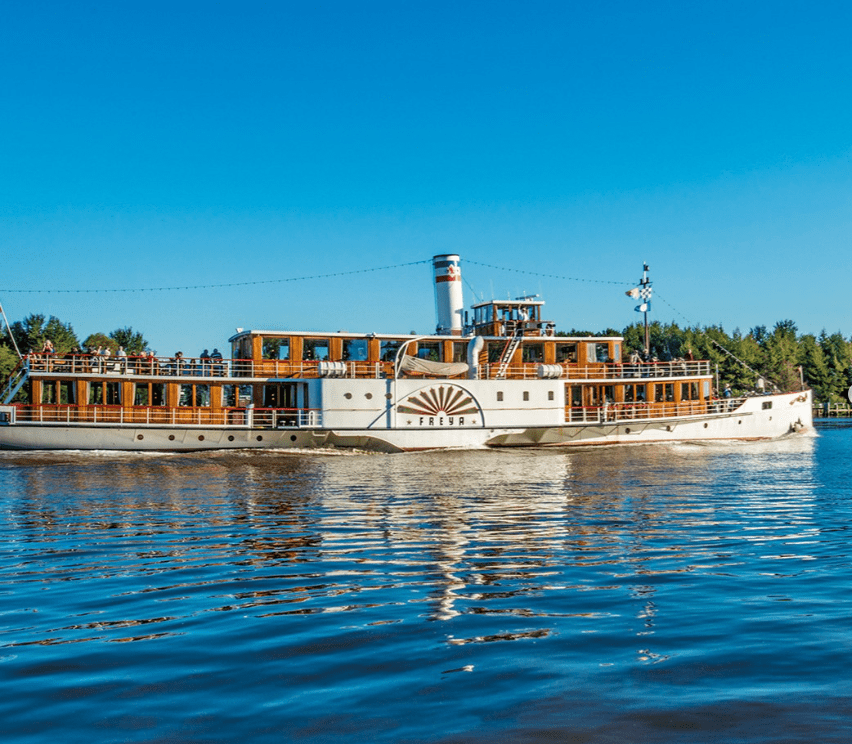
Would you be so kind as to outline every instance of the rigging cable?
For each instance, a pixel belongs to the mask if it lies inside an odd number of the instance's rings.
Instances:
[[[8,319],[2,306],[0,303],[0,315],[1,313],[4,320],[9,337],[11,340],[19,359],[23,360],[23,357],[19,349],[15,339],[10,325]]]
[[[118,293],[172,291],[207,289],[213,289],[283,283],[346,276],[386,270],[422,264],[430,263],[431,259],[378,267],[297,277],[216,284],[140,288],[86,289],[7,289],[3,291],[17,293],[38,293],[42,294],[59,293]]]
[[[758,379],[763,378],[768,380],[778,388],[777,382],[766,375],[760,373],[723,346],[717,341],[708,335],[706,329],[701,329],[699,325],[684,315],[666,300],[657,291],[656,298],[663,301],[674,313],[682,318],[688,323],[700,331],[709,341],[723,352],[754,374]]]

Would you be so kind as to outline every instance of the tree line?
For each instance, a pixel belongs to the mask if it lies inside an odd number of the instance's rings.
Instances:
[[[793,391],[799,389],[802,383],[814,391],[814,401],[835,403],[848,401],[847,392],[852,384],[852,340],[845,339],[841,333],[800,334],[793,320],[781,320],[770,330],[765,326],[755,326],[744,334],[737,328],[729,335],[721,325],[682,327],[675,323],[665,324],[654,322],[649,325],[650,346],[648,354],[664,362],[686,358],[691,354],[696,359],[709,359],[713,372],[717,369],[720,389],[729,384],[736,395],[754,391],[760,378],[764,379],[767,390]],[[634,323],[621,330],[610,329],[592,333],[574,330],[557,335],[574,336],[624,336],[624,356],[635,350],[644,353],[645,333],[643,323]]]
[[[777,388],[783,391],[799,389],[801,382],[813,389],[815,401],[835,403],[847,400],[847,392],[852,383],[852,340],[845,339],[841,333],[799,334],[793,320],[781,320],[770,330],[765,326],[755,326],[744,334],[737,329],[728,335],[720,325],[684,327],[656,322],[650,324],[650,355],[664,362],[687,357],[710,360],[712,369],[718,369],[720,387],[730,385],[736,395],[756,389],[759,377],[766,381],[768,389]],[[130,356],[148,350],[148,343],[141,334],[130,327],[119,328],[109,333],[93,333],[80,342],[71,325],[53,316],[33,314],[11,324],[11,335],[22,353],[39,352],[48,338],[58,354],[67,354],[76,349],[83,353],[92,353],[98,348],[109,348],[113,355],[121,345]],[[644,351],[644,325],[635,322],[620,331],[611,328],[598,332],[572,330],[557,334],[561,336],[624,336],[624,356],[632,350]],[[0,340],[0,383],[4,383],[19,361],[8,329],[4,328]]]

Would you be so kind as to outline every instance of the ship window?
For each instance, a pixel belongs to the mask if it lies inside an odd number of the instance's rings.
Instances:
[[[251,403],[252,389],[250,385],[239,385],[227,384],[222,386],[222,405],[226,407],[245,407]]]
[[[644,402],[646,398],[645,391],[645,384],[630,384],[625,386],[624,391],[624,396],[625,402]]]
[[[613,361],[617,363],[621,361],[621,344],[617,342],[613,344],[612,351],[612,357]]]
[[[550,390],[552,391],[548,391],[548,399],[549,401],[553,401],[555,399],[554,395],[554,391]]]
[[[243,359],[249,359],[253,358],[251,337],[245,336],[239,339],[234,345],[235,352],[233,357]]]
[[[674,402],[674,383],[666,383],[664,386],[664,390],[665,400],[668,402]]]
[[[562,363],[566,362],[573,363],[577,363],[577,343],[571,343],[567,344],[564,343],[560,344],[556,344],[556,363]]]
[[[653,385],[654,389],[654,398],[655,402],[663,402],[664,398],[664,385],[660,384]]]
[[[452,346],[453,350],[453,355],[452,362],[465,362],[467,357],[467,344],[465,343],[453,342]]]
[[[89,404],[96,405],[120,405],[121,401],[121,385],[117,382],[93,382],[89,384]]]
[[[576,386],[571,386],[571,407],[582,407],[582,386]]]
[[[134,400],[134,405],[139,406],[161,406],[165,405],[165,384],[161,383],[135,383]]]
[[[772,401],[767,401],[762,403],[762,408],[763,410],[767,410],[772,408]]]
[[[180,384],[178,406],[195,406],[206,407],[210,405],[210,394],[209,385]]]
[[[699,398],[698,382],[681,383],[681,400],[698,400]]]
[[[303,341],[303,352],[302,357],[304,361],[324,361],[329,359],[329,339],[319,339],[305,338]]]
[[[290,338],[267,338],[263,338],[262,353],[264,359],[286,360],[290,359]]]
[[[710,380],[703,380],[703,398],[705,399],[709,398],[710,394]]]
[[[544,348],[542,343],[529,343],[522,346],[522,360],[526,363],[543,363],[544,359]]]
[[[431,342],[424,341],[418,342],[417,357],[421,359],[432,361],[440,361],[440,342]]]
[[[368,343],[366,339],[343,339],[342,358],[345,361],[366,361],[368,358]]]
[[[497,401],[503,401],[504,399],[504,395],[502,391],[497,391],[496,396],[497,394]]]
[[[610,360],[608,345],[607,343],[587,343],[587,363],[605,363]]]
[[[400,341],[391,339],[392,340],[382,340],[380,344],[380,360],[387,362],[394,362],[400,346]]]
[[[506,342],[489,342],[487,345],[487,353],[488,363],[491,364],[498,362],[500,360],[503,350],[506,346]]]
[[[43,383],[41,399],[42,404],[56,404],[56,391],[55,384],[50,381]]]
[[[528,391],[524,391],[523,394],[523,400],[525,401],[529,401],[529,393]]]

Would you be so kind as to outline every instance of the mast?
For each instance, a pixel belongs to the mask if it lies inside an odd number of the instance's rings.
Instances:
[[[640,282],[640,295],[642,302],[637,310],[641,308],[644,315],[644,328],[645,348],[650,354],[650,338],[648,314],[650,310],[650,300],[652,291],[651,286],[651,282],[648,276],[649,267],[647,263],[643,263],[643,276]]]

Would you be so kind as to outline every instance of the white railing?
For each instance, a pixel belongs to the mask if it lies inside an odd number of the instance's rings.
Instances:
[[[213,409],[206,407],[179,407],[135,406],[131,407],[98,405],[85,406],[43,404],[10,406],[5,410],[14,409],[12,423],[60,424],[86,426],[115,425],[132,426],[177,426],[220,428],[280,429],[285,428],[313,428],[322,426],[322,413],[320,409],[234,408]]]
[[[64,376],[97,375],[172,378],[176,377],[278,379],[333,377],[356,379],[391,379],[394,372],[394,361],[347,361],[309,360],[293,362],[287,360],[215,359],[160,357],[111,357],[80,355],[55,355],[33,354],[27,358],[31,374]],[[678,361],[641,364],[604,363],[581,366],[562,362],[562,380],[633,380],[709,376],[711,372],[709,361]],[[502,367],[499,362],[479,365],[478,379],[537,379],[541,362],[530,362]]]
[[[614,363],[579,366],[568,364],[560,364],[563,370],[561,379],[570,380],[631,380],[678,377],[710,376],[710,363],[706,361],[694,361],[692,362],[661,362],[635,365]],[[480,366],[479,379],[536,379],[539,375],[540,362],[512,365],[506,368],[504,376],[500,374],[500,366],[497,362]]]
[[[599,406],[575,407],[566,407],[566,421],[570,423],[599,423],[624,422],[696,416],[722,415],[732,413],[744,403],[747,398],[729,398],[709,401],[651,402],[618,403]]]

